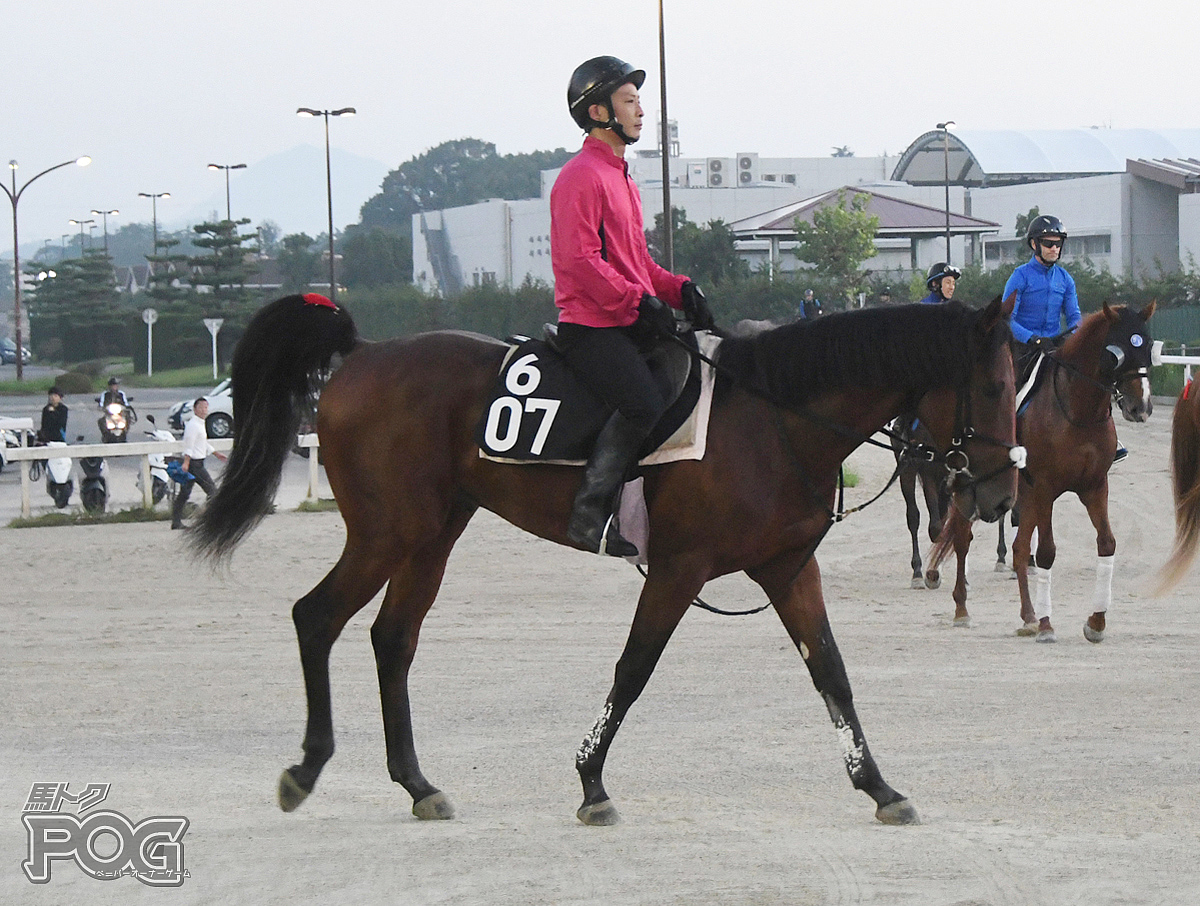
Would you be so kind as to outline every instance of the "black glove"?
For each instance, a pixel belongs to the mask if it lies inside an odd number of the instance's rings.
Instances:
[[[1051,339],[1043,336],[1031,336],[1027,344],[1032,348],[1039,351],[1049,351],[1053,346]]]
[[[639,305],[638,325],[650,335],[657,337],[670,337],[676,334],[676,322],[671,308],[659,299],[648,294],[644,294]]]
[[[698,286],[691,281],[687,281],[682,285],[681,292],[683,311],[692,324],[694,330],[712,331],[715,327],[715,321],[704,295]]]

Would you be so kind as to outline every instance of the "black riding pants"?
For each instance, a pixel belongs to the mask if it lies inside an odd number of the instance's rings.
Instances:
[[[669,406],[641,354],[635,327],[596,328],[561,322],[558,326],[558,346],[572,371],[582,383],[606,403],[621,412],[627,420],[648,435]]]

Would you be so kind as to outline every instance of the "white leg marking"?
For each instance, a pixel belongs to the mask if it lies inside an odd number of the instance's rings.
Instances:
[[[1112,597],[1112,580],[1114,572],[1115,555],[1104,557],[1098,557],[1095,578],[1095,583],[1093,601],[1093,612],[1106,613],[1111,603]]]

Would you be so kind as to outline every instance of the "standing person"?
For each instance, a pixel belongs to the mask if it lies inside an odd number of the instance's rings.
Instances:
[[[41,423],[37,435],[37,440],[41,443],[48,443],[54,441],[66,442],[67,437],[66,432],[68,417],[68,408],[63,402],[62,392],[58,386],[52,386],[48,391],[48,401],[41,414]]]
[[[880,293],[879,298],[879,304],[882,306],[886,306],[891,305],[892,297],[890,286],[885,286]]]
[[[799,309],[799,319],[813,319],[821,315],[823,311],[820,301],[816,298],[813,290],[810,288],[804,291],[803,297]]]
[[[924,304],[937,304],[948,301],[953,297],[957,284],[957,280],[961,275],[961,271],[945,262],[934,264],[928,273],[925,286],[930,290],[930,294],[920,301]]]
[[[586,60],[572,73],[567,92],[569,114],[586,134],[581,151],[563,167],[551,192],[551,249],[558,317],[558,345],[568,365],[581,382],[615,410],[603,428],[587,465],[566,531],[569,541],[586,550],[616,556],[636,556],[637,548],[618,533],[612,518],[614,499],[644,440],[668,406],[640,353],[658,337],[676,332],[672,308],[682,308],[697,329],[711,329],[714,323],[703,294],[686,276],[671,274],[652,260],[646,245],[640,192],[630,177],[624,151],[641,136],[643,115],[638,92],[646,73],[611,55]]]
[[[203,396],[194,401],[192,418],[186,423],[183,436],[182,467],[183,471],[191,474],[195,480],[180,483],[172,512],[172,529],[184,529],[182,518],[185,505],[194,486],[198,484],[209,498],[216,491],[215,484],[205,467],[205,459],[210,452],[222,461],[226,461],[226,456],[214,450],[208,441],[205,421],[208,413],[208,402]]]

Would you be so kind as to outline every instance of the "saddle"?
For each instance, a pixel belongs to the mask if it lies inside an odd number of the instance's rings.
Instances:
[[[546,339],[513,337],[474,437],[483,458],[514,464],[553,463],[584,466],[612,409],[580,382],[553,343],[557,333],[553,325],[546,325]],[[657,384],[670,404],[638,454],[642,465],[702,458],[714,380],[711,367],[700,364],[691,351],[701,351],[711,359],[720,339],[704,333],[699,341],[695,333],[682,337],[690,350],[670,341],[658,344],[643,355]]]

